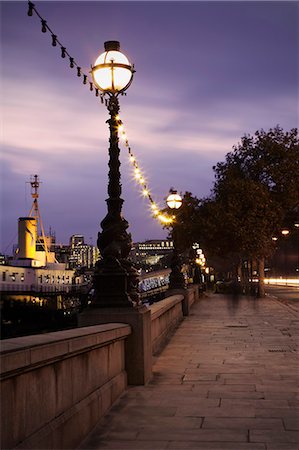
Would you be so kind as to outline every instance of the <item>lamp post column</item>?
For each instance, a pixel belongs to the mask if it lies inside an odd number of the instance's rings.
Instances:
[[[138,272],[127,259],[132,245],[131,235],[127,231],[129,225],[122,215],[121,182],[118,137],[119,117],[118,119],[119,108],[118,95],[124,92],[130,85],[133,77],[134,69],[120,49],[119,41],[108,41],[104,43],[105,51],[98,57],[92,70],[93,79],[95,84],[107,98],[106,102],[110,117],[107,122],[110,130],[109,149],[109,160],[107,213],[101,224],[102,230],[98,234],[97,244],[102,256],[101,260],[96,263],[93,282],[94,294],[91,304],[91,308],[87,308],[80,314],[78,322],[80,326],[88,326],[114,322],[129,324],[132,328],[132,332],[126,341],[125,362],[128,384],[137,385],[142,385],[148,382],[152,373],[151,313],[140,301],[138,291]]]
[[[178,231],[175,224],[174,223],[172,233],[174,248],[173,247],[173,252],[170,264],[171,270],[169,278],[169,289],[185,289],[186,286],[184,276],[182,272],[181,273],[182,266],[180,256],[178,250],[178,237],[177,235]]]
[[[95,293],[93,306],[102,307],[112,306],[129,307],[133,307],[139,305],[138,284],[138,272],[127,259],[132,246],[131,234],[126,231],[129,225],[121,213],[123,201],[121,197],[120,168],[119,156],[120,152],[118,145],[118,125],[117,116],[119,112],[119,104],[117,96],[110,94],[108,102],[108,107],[110,118],[107,122],[109,124],[110,132],[108,187],[108,193],[109,197],[106,201],[108,211],[106,217],[101,221],[102,232],[98,233],[97,245],[103,258],[96,265],[94,277],[94,285]]]
[[[185,289],[186,287],[184,276],[181,270],[182,266],[179,254],[179,241],[178,230],[175,222],[172,228],[173,248],[173,252],[170,265],[171,269],[169,280],[169,289]],[[182,204],[182,200],[181,196],[177,194],[177,191],[171,188],[169,196],[167,198],[166,202],[168,206],[172,211],[176,211],[180,208]]]

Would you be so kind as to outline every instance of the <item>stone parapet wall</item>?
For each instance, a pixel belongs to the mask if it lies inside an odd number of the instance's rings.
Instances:
[[[197,285],[178,291],[169,291],[169,297],[147,308],[143,306],[136,308],[87,308],[79,317],[80,328],[38,335],[3,340],[0,356],[1,360],[1,442],[1,449],[21,448],[34,449],[75,449],[105,414],[119,396],[125,391],[128,382],[133,385],[145,385],[152,377],[152,357],[161,351],[183,318],[188,315],[192,305],[198,298]]]
[[[127,379],[125,369],[125,340],[131,333],[130,325],[110,323],[106,324],[39,335],[9,339],[2,342],[1,355],[1,407],[2,411],[1,424],[1,448],[54,449],[76,448],[118,397],[127,388]]]
[[[183,308],[183,312],[184,316],[188,316],[190,312],[190,310],[195,301],[196,301],[200,298],[199,297],[198,285],[192,285],[194,286],[189,286],[186,291],[184,298]]]
[[[149,308],[151,312],[151,329],[152,351],[153,355],[159,353],[162,349],[172,333],[181,321],[183,318],[183,313],[182,304],[184,299],[184,295],[178,294],[177,295],[173,295],[165,299],[150,306]]]
[[[199,286],[196,284],[192,285],[190,285],[185,289],[173,289],[168,291],[168,295],[170,296],[177,295],[183,295],[182,307],[183,313],[184,316],[188,316],[190,314],[190,310],[192,306],[195,301],[199,300]]]

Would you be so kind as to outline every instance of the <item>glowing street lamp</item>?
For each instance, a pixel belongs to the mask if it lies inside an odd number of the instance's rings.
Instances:
[[[287,259],[287,242],[285,241],[283,245],[284,263],[284,269],[286,276],[288,272]],[[285,228],[281,230],[281,233],[285,239],[289,234],[291,232],[286,228]]]
[[[92,306],[101,307],[136,307],[140,302],[138,292],[138,272],[127,259],[132,246],[131,235],[126,231],[129,225],[122,215],[122,208],[123,200],[120,196],[121,194],[119,150],[118,143],[118,129],[120,124],[118,115],[119,111],[118,95],[123,93],[130,85],[133,79],[134,69],[127,58],[120,50],[120,45],[118,41],[109,41],[104,44],[105,51],[97,58],[91,71],[94,83],[99,90],[108,97],[106,103],[110,116],[108,121],[110,132],[108,187],[108,196],[107,203],[108,213],[101,223],[102,231],[98,233],[97,245],[102,256],[102,260],[98,261],[95,269],[94,280],[94,289],[95,293]]]
[[[130,63],[128,59],[120,50],[120,45],[118,41],[108,41],[104,43],[105,51],[96,60],[91,72],[92,74],[93,80],[96,85],[102,92],[107,93],[111,96],[116,96],[120,93],[123,93],[130,85],[132,81],[134,72],[134,67]]]
[[[181,263],[178,251],[178,230],[176,225],[176,221],[174,220],[172,227],[173,248],[173,252],[171,261],[170,265],[171,271],[169,278],[169,289],[185,289],[186,287],[184,275],[181,271],[182,266]],[[175,190],[171,189],[166,201],[167,204],[174,214],[176,209],[177,211],[182,205],[182,199],[180,195]]]
[[[284,236],[286,236],[291,232],[287,229],[283,229],[281,232],[281,234]]]
[[[181,207],[182,203],[182,199],[181,197],[176,191],[172,190],[166,201],[167,204],[170,209],[178,209]]]

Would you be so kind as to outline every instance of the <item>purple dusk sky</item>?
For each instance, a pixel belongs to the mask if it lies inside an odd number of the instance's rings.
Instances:
[[[223,159],[244,133],[253,133],[258,129],[268,129],[278,124],[286,130],[298,126],[298,2],[279,1],[183,2],[114,2],[86,1],[52,2],[34,1],[39,12],[62,43],[86,73],[102,51],[104,40],[119,40],[123,51],[135,65],[136,73],[126,97],[120,97],[121,113],[132,149],[145,175],[153,197],[161,208],[171,185],[181,192],[190,191],[198,197],[208,196],[214,180],[212,166]],[[83,234],[87,242],[95,243],[100,221],[106,215],[108,146],[107,110],[76,75],[76,70],[69,68],[68,60],[60,58],[60,47],[52,47],[50,33],[42,34],[38,16],[27,17],[27,2],[2,2],[1,13],[3,125],[1,203],[1,252],[11,253],[12,244],[17,242],[17,218],[28,214],[31,205],[30,188],[26,183],[32,174],[39,174],[41,180],[40,205],[45,230],[54,229],[58,242],[67,243],[71,234]],[[150,215],[148,203],[140,197],[140,192],[133,179],[126,148],[121,144],[121,166],[125,217],[129,222],[133,241],[165,237],[167,233]]]

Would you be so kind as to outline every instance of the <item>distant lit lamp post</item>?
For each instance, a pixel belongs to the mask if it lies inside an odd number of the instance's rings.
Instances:
[[[200,265],[199,255],[202,254],[202,250],[200,247],[199,243],[195,242],[194,244],[193,242],[192,249],[191,258],[194,265],[194,270],[193,279],[195,284],[197,284],[201,285],[202,283],[201,264]]]
[[[283,244],[284,262],[284,271],[286,278],[288,274],[287,259],[287,242],[288,241],[284,240]],[[288,235],[289,235],[290,231],[287,229],[285,228],[281,230],[281,233],[285,239]]]
[[[178,232],[177,227],[175,221],[172,228],[173,248],[173,252],[170,266],[171,270],[169,282],[169,289],[185,289],[186,285],[185,286],[185,281],[183,273],[181,271],[181,264],[178,249]],[[166,202],[168,206],[173,212],[179,209],[182,205],[182,200],[181,196],[176,193],[178,192],[174,190],[170,190],[170,194],[167,198]]]
[[[122,208],[123,200],[121,196],[119,149],[118,145],[119,109],[118,95],[123,93],[131,85],[134,69],[125,55],[120,52],[120,44],[116,41],[109,41],[104,44],[105,50],[97,59],[91,71],[94,83],[99,90],[108,97],[106,104],[111,118],[106,122],[109,124],[110,134],[108,186],[108,196],[107,203],[108,213],[101,223],[102,231],[98,233],[97,245],[103,258],[96,265],[94,277],[94,285],[95,295],[91,306],[102,307],[134,307],[139,304],[138,285],[138,273],[127,259],[132,246],[131,235],[126,231],[129,225],[122,215]]]
[[[196,257],[195,261],[199,268],[200,272],[200,289],[203,290],[206,285],[206,275],[204,275],[204,284],[202,281],[202,270],[204,270],[206,269],[205,264],[206,266],[206,259],[202,249],[198,248],[196,250]],[[208,273],[206,272],[205,272],[206,274]]]

